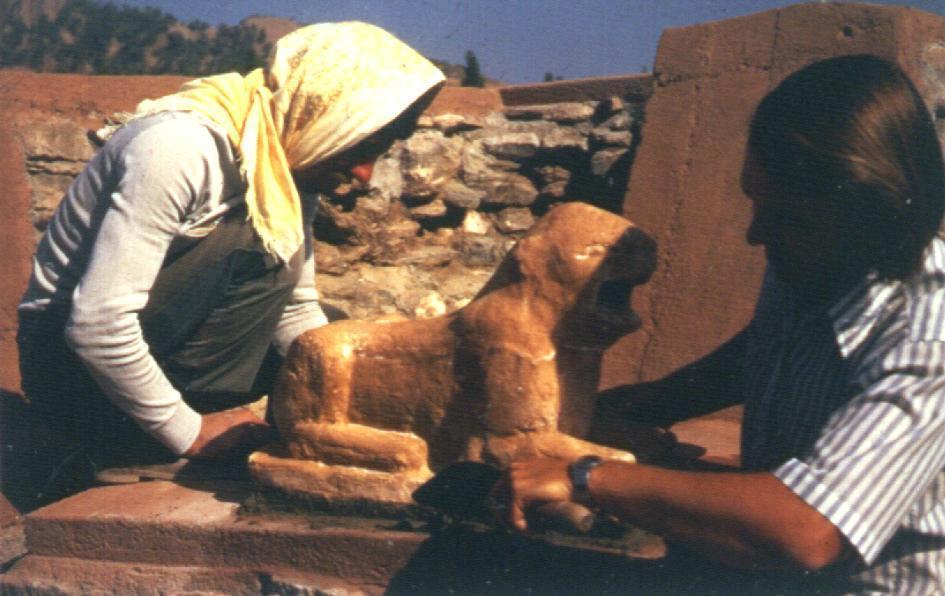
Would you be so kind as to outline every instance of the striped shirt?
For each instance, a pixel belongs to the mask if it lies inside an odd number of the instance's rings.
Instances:
[[[905,281],[883,282],[872,275],[827,308],[815,309],[805,305],[794,292],[768,273],[752,324],[746,365],[747,395],[742,441],[743,462],[747,470],[772,472],[789,488],[832,522],[844,536],[857,556],[825,573],[848,582],[845,592],[945,593],[945,241],[933,240],[920,271]]]

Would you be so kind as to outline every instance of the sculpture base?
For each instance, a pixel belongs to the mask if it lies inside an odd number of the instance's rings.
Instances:
[[[250,473],[256,481],[293,495],[299,495],[328,503],[349,502],[353,499],[383,506],[405,506],[413,504],[412,493],[431,476],[428,470],[392,473],[347,466],[330,465],[320,462],[287,458],[275,446],[252,453],[249,460]]]
[[[243,512],[240,505],[253,497],[255,488],[247,483],[223,482],[182,485],[168,480],[93,488],[24,516],[30,553],[0,571],[0,594],[120,593],[337,594],[541,593],[628,593],[628,586],[641,586],[637,573],[651,569],[662,577],[664,546],[660,538],[637,531],[619,544],[584,540],[577,544],[562,544],[461,525],[432,529],[419,521],[309,514]],[[639,594],[667,593],[642,585]]]

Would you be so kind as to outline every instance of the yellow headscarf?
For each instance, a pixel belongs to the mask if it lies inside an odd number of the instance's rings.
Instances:
[[[225,128],[231,144],[241,157],[241,170],[247,182],[246,202],[252,225],[268,251],[287,262],[303,242],[301,204],[290,172],[308,167],[357,144],[384,126],[445,78],[439,69],[403,42],[376,26],[358,22],[311,24],[278,40],[265,70],[257,69],[245,77],[234,73],[193,80],[184,85],[178,93],[140,103],[134,116],[139,117],[165,111],[193,111],[201,114]]]

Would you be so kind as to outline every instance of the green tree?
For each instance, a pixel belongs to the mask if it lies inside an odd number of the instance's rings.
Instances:
[[[472,50],[468,50],[465,55],[465,73],[461,85],[468,87],[485,87],[485,80],[481,73],[479,62],[475,54]]]

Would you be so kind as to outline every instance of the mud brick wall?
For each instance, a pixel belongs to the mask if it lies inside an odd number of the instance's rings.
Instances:
[[[646,120],[624,203],[624,214],[656,238],[660,251],[658,270],[648,285],[636,291],[635,303],[646,324],[642,330],[626,338],[609,353],[604,382],[654,380],[706,354],[742,328],[750,319],[764,267],[763,251],[748,246],[743,238],[750,219],[750,203],[740,190],[739,181],[750,115],[761,98],[788,74],[813,61],[843,54],[870,53],[898,62],[922,90],[932,110],[941,117],[945,63],[945,19],[915,9],[850,3],[808,3],[733,19],[665,31],[661,37],[654,69],[655,89],[646,109]]]

